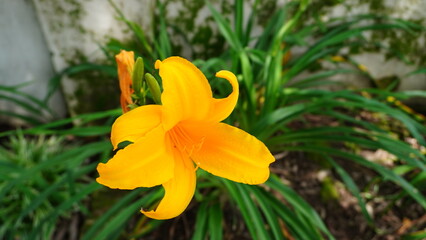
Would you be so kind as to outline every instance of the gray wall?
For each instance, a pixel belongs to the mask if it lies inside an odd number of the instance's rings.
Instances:
[[[5,86],[12,86],[27,83],[21,90],[37,98],[41,99],[45,97],[47,93],[49,79],[54,76],[54,72],[51,61],[51,57],[40,27],[32,1],[26,0],[0,0],[0,48],[2,52],[0,55],[0,85]],[[59,116],[63,116],[66,111],[63,99],[60,94],[55,94],[50,101],[50,106]],[[0,100],[0,110],[12,111],[21,113],[24,111],[8,101]],[[5,94],[1,91],[0,94]]]

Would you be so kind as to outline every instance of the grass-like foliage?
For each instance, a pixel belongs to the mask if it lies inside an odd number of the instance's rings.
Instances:
[[[109,144],[105,142],[96,142],[77,147],[66,143],[63,137],[45,137],[41,135],[33,139],[24,138],[21,132],[14,136],[10,137],[5,147],[0,148],[1,155],[0,160],[1,170],[0,199],[3,206],[0,216],[1,221],[0,236],[4,239],[51,239],[59,221],[60,217],[69,217],[78,211],[87,212],[87,209],[83,202],[89,194],[100,188],[99,184],[94,183],[88,175],[93,170],[96,163],[87,164],[87,158],[102,154],[106,157],[105,152],[109,152]]]
[[[55,113],[49,108],[48,104],[49,96],[45,99],[41,100],[35,97],[20,90],[21,88],[32,83],[25,83],[20,85],[10,86],[0,86],[0,99],[9,105],[22,109],[25,113],[21,113],[18,111],[0,110],[0,114],[10,117],[10,119],[17,119],[26,124],[30,124],[35,125],[51,120],[55,117]]]
[[[232,25],[211,3],[206,3],[227,45],[226,50],[218,57],[194,61],[210,79],[216,96],[226,96],[230,87],[222,81],[213,80],[215,71],[228,68],[238,76],[241,88],[241,95],[236,109],[226,121],[251,133],[263,141],[276,156],[301,152],[306,158],[299,161],[322,162],[357,200],[360,210],[372,232],[381,233],[375,222],[375,218],[368,209],[367,190],[353,176],[347,166],[358,166],[372,172],[375,177],[371,184],[390,184],[396,190],[391,194],[385,193],[381,196],[390,199],[388,209],[402,202],[417,204],[425,210],[426,157],[422,147],[426,146],[426,128],[422,116],[412,112],[397,100],[426,96],[424,91],[392,92],[390,87],[382,89],[348,89],[335,91],[325,90],[321,86],[333,84],[332,77],[343,78],[349,73],[371,78],[368,73],[350,58],[350,50],[361,45],[369,45],[388,50],[383,44],[369,41],[364,33],[371,31],[399,31],[416,36],[416,31],[424,31],[423,27],[410,22],[372,14],[332,19],[305,24],[302,17],[310,3],[306,0],[290,2],[276,10],[259,36],[251,36],[257,16],[257,0],[250,13],[244,12],[242,0],[234,0],[234,20]],[[124,194],[118,198],[104,199],[109,191],[94,182],[96,164],[107,159],[111,153],[107,137],[112,120],[121,113],[117,110],[88,114],[41,125],[33,119],[26,119],[36,127],[18,132],[12,131],[0,133],[7,146],[0,148],[0,201],[2,205],[0,235],[1,239],[48,239],[58,232],[59,222],[69,220],[77,213],[83,216],[83,226],[78,234],[81,239],[113,239],[146,237],[158,228],[170,226],[167,222],[149,220],[137,212],[140,207],[154,204],[163,194],[161,189],[138,189]],[[218,178],[199,170],[195,198],[181,219],[190,220],[191,239],[222,239],[226,236],[257,239],[334,239],[333,235],[315,209],[279,174],[273,174],[263,186],[249,186]],[[143,57],[147,72],[153,73],[153,62],[175,54],[164,17],[157,23],[153,39],[148,38],[140,26],[126,18],[112,2],[121,21],[126,23],[136,38],[132,49],[116,41],[102,47],[109,58],[121,48],[132,50]],[[102,66],[90,63],[84,63],[64,70],[63,74],[94,70],[115,76],[114,66]],[[375,161],[367,160],[360,150],[376,151],[380,149],[394,156],[392,167]],[[405,239],[423,239],[426,232],[413,230],[405,235]],[[333,57],[341,55],[343,49],[347,52],[344,65],[337,64]],[[159,15],[165,12],[162,1],[157,1]],[[328,119],[314,125],[308,118]],[[324,62],[334,64],[333,69],[322,66]],[[302,53],[292,56],[292,51],[295,47]],[[424,69],[420,68],[412,74],[424,74]],[[406,138],[412,139],[418,146],[405,142]],[[360,118],[361,114],[368,114],[372,119]],[[105,125],[93,124],[100,120],[105,120]],[[64,140],[71,135],[76,141]],[[60,77],[51,80],[57,85]],[[36,135],[32,140],[24,136]],[[32,102],[44,107],[38,100]]]

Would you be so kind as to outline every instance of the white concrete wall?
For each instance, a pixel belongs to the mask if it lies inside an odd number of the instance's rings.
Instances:
[[[96,62],[105,58],[100,48],[108,40],[112,38],[121,39],[132,37],[127,27],[123,22],[118,20],[118,16],[110,3],[106,0],[60,0],[56,1],[46,0],[33,0],[35,4],[42,27],[52,55],[54,66],[57,71],[63,70],[72,61],[76,52],[83,53],[89,61]],[[153,5],[154,1],[150,0],[114,0],[114,2],[129,20],[139,23],[148,32],[150,31]]]
[[[56,1],[46,0],[33,0],[35,4],[37,11],[52,57],[53,64],[56,71],[60,71],[74,63],[80,63],[80,58],[84,57],[90,62],[101,62],[106,59],[100,47],[112,38],[123,40],[133,37],[125,23],[117,19],[118,15],[110,3],[106,0],[60,0]],[[151,24],[153,14],[154,0],[113,0],[117,7],[122,11],[126,18],[141,25],[144,30],[149,33],[152,29]],[[75,96],[75,92],[80,88],[81,81],[77,83],[74,79],[65,77],[62,82],[62,88],[72,115],[79,113],[78,104],[79,98]]]
[[[28,85],[20,89],[21,90],[39,99],[43,99],[47,93],[49,79],[54,76],[54,71],[51,62],[51,57],[39,24],[36,15],[32,2],[27,0],[0,0],[0,48],[2,53],[0,55],[0,85],[5,86],[12,86],[27,83]],[[66,111],[65,105],[63,100],[59,94],[55,94],[48,105],[60,116],[64,115]],[[12,111],[16,113],[24,113],[23,109],[7,101],[0,99],[0,109],[4,111]],[[0,95],[5,93],[0,91]],[[1,117],[8,117],[4,115]]]

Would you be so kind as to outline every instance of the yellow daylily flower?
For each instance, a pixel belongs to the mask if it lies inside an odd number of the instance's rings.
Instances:
[[[134,52],[130,51],[126,51],[122,50],[115,58],[117,63],[119,82],[120,90],[121,90],[120,103],[124,114],[130,110],[128,105],[133,103],[131,96],[133,92],[132,85],[132,78],[133,68],[135,63],[134,58]]]
[[[236,105],[239,92],[237,79],[233,73],[223,70],[218,72],[216,76],[228,80],[232,86],[233,90],[231,94],[225,98],[219,99],[213,98],[211,88],[204,74],[190,62],[180,57],[170,57],[161,62],[157,60],[155,67],[161,76],[164,90],[161,96],[162,105],[147,105],[136,108],[124,114],[117,119],[112,127],[111,139],[114,149],[123,141],[134,142],[118,152],[106,164],[100,163],[97,168],[100,175],[98,182],[111,188],[132,189],[139,187],[152,187],[161,184],[165,190],[165,195],[155,210],[151,211],[140,210],[148,217],[158,219],[169,219],[180,215],[186,208],[192,199],[196,185],[196,168],[201,168],[215,175],[246,184],[259,184],[265,182],[270,175],[269,164],[275,160],[265,145],[253,136],[237,128],[220,122],[230,115]]]

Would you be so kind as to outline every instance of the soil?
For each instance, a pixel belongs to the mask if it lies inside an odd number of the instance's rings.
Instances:
[[[366,204],[374,220],[374,226],[370,226],[361,212],[356,198],[346,189],[336,173],[314,160],[310,159],[308,155],[300,153],[291,153],[272,165],[270,171],[276,173],[310,204],[314,207],[337,240],[393,240],[400,239],[403,235],[426,227],[426,213],[420,205],[408,198],[404,198],[391,206],[392,202],[391,196],[399,192],[399,188],[393,184],[385,182],[376,182],[376,174],[369,169],[364,168],[350,162],[338,161],[340,165],[346,169],[357,183],[359,188],[369,192],[372,196],[367,199]],[[148,236],[140,239],[156,240],[161,239],[190,239],[194,231],[195,222],[194,221],[197,208],[193,202],[183,214],[175,219],[166,222]],[[232,227],[224,226],[224,239],[247,240],[252,239],[242,220],[240,223],[233,223]],[[331,180],[338,194],[331,197],[324,193],[324,182],[326,178]],[[229,206],[225,206],[227,214],[240,214]],[[225,216],[225,222],[229,223],[230,219]],[[292,239],[291,235],[287,235],[288,239]]]

